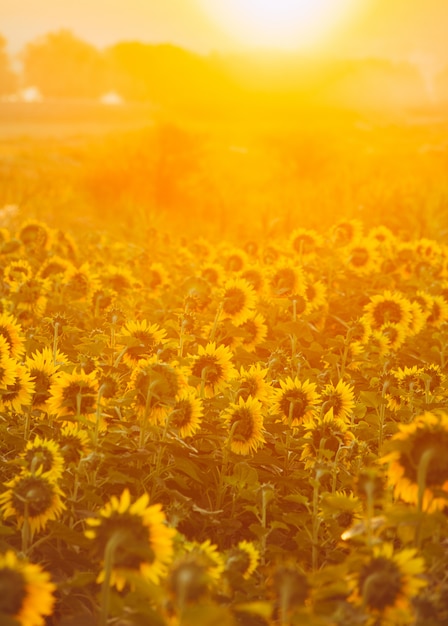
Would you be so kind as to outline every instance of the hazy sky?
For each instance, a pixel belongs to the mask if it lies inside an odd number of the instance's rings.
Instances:
[[[28,42],[48,32],[64,28],[72,30],[74,34],[100,47],[122,40],[140,40],[146,42],[170,42],[201,52],[213,50],[232,50],[238,47],[231,34],[224,32],[206,16],[200,6],[200,0],[0,0],[0,33],[7,39],[10,51],[16,53]],[[413,58],[431,63],[448,62],[448,0],[358,0],[364,10],[326,41],[329,51],[338,55],[368,55]]]

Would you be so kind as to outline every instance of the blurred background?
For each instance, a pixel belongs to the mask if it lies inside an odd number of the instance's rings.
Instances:
[[[448,21],[448,4],[442,0],[317,0],[163,0],[96,0],[59,3],[54,0],[0,0],[0,220],[33,217],[68,228],[107,230],[139,242],[154,228],[169,232],[177,228],[212,237],[269,237],[303,226],[320,229],[341,218],[359,218],[371,226],[383,223],[403,237],[446,236],[448,225],[448,123],[448,56],[444,28]]]

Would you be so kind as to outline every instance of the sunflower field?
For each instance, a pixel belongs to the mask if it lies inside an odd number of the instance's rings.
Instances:
[[[233,237],[189,236],[179,227],[168,232],[155,228],[145,231],[146,243],[103,231],[58,226],[51,212],[48,221],[4,210],[0,238],[0,616],[1,626],[287,626],[391,626],[448,624],[448,246],[442,236],[407,236],[403,231],[353,217],[323,220],[321,227],[295,223],[292,228],[250,238],[240,230]]]

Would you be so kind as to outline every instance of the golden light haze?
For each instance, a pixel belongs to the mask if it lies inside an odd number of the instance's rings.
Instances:
[[[168,42],[200,52],[241,50],[245,22],[250,21],[246,9],[246,17],[229,16],[221,23],[218,9],[223,0],[65,0],[0,0],[1,34],[7,39],[10,51],[17,52],[28,42],[51,31],[67,28],[80,37],[100,47],[126,40],[137,40],[150,43]],[[407,59],[416,56],[434,62],[448,62],[448,49],[446,45],[446,25],[448,21],[448,2],[441,0],[352,0],[354,15],[350,16],[343,7],[349,0],[339,1],[334,20],[329,20],[323,32],[322,51],[336,56],[382,56]],[[246,33],[247,43],[252,39],[251,45],[259,45],[263,41],[272,44],[259,25],[252,35]],[[249,7],[249,1],[235,2],[227,4]],[[276,47],[282,47],[282,41],[290,38],[282,36],[277,39]],[[203,10],[206,3],[210,7],[216,6],[216,12]],[[315,16],[308,19],[319,27]]]

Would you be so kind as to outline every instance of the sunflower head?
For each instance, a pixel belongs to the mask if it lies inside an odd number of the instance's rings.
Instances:
[[[173,538],[175,534],[175,530],[167,526],[165,516],[160,504],[148,506],[149,498],[146,493],[133,503],[128,489],[124,489],[120,497],[113,496],[107,504],[101,509],[96,517],[86,519],[87,529],[84,534],[93,541],[93,548],[97,555],[102,557],[109,542],[114,539],[118,545],[115,550],[112,575],[110,583],[120,591],[124,588],[130,576],[134,573],[138,573],[145,579],[158,584],[161,577],[165,575],[173,554]],[[105,573],[103,569],[96,582],[103,582]]]
[[[205,347],[201,346],[198,347],[198,353],[190,367],[191,375],[197,380],[199,380],[198,386],[204,393],[205,397],[212,397],[221,391],[227,386],[230,379],[237,374],[232,362],[232,354],[229,348],[223,345],[218,346],[213,342],[209,342]]]
[[[33,474],[40,470],[43,476],[47,476],[51,479],[57,481],[61,476],[64,469],[64,459],[58,443],[52,440],[36,436],[33,441],[29,440],[24,450],[20,456],[24,464],[24,472]]]
[[[410,613],[411,601],[427,583],[420,577],[424,572],[424,562],[422,558],[417,556],[415,549],[407,549],[400,551],[394,551],[392,544],[385,543],[374,547],[372,554],[365,558],[361,564],[357,573],[352,579],[353,592],[349,599],[353,603],[360,605],[369,613],[381,619],[384,624],[410,623],[411,617]],[[407,616],[407,621],[402,623],[403,616]]]
[[[202,421],[203,411],[202,401],[198,397],[196,388],[186,388],[179,391],[175,398],[175,402],[168,417],[170,427],[178,430],[181,437],[184,438],[193,435],[200,427]]]
[[[50,575],[38,565],[19,558],[13,551],[10,550],[0,556],[0,616],[9,623],[31,626],[44,624],[45,616],[51,616],[54,607],[56,586],[51,582]]]
[[[233,576],[236,580],[241,577],[247,581],[255,571],[258,565],[260,559],[260,555],[259,551],[252,542],[242,540],[232,549],[228,552],[226,560],[226,574],[231,577]]]
[[[58,486],[48,474],[44,475],[41,467],[36,473],[24,472],[5,484],[7,490],[0,495],[0,508],[5,518],[12,516],[16,518],[19,529],[27,518],[31,533],[38,532],[44,529],[48,521],[57,519],[66,508],[61,499],[64,495]]]
[[[308,380],[302,382],[296,376],[295,380],[287,376],[286,380],[281,380],[279,389],[275,390],[274,403],[274,412],[278,414],[284,423],[292,427],[296,427],[313,416],[315,412],[315,406],[318,402],[320,397],[316,390],[316,385]]]
[[[231,403],[224,413],[223,418],[227,424],[230,430],[229,440],[230,448],[235,454],[249,454],[257,450],[265,441],[263,434],[263,425],[262,406],[259,401],[250,397],[245,401],[240,395],[238,403]]]
[[[388,464],[388,482],[393,487],[395,496],[409,503],[418,504],[420,508],[430,511],[442,509],[446,506],[448,497],[448,462],[446,451],[448,444],[448,415],[444,412],[425,412],[414,419],[411,424],[399,424],[399,430],[388,443],[388,453],[382,458],[382,462]]]

